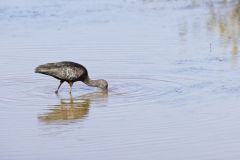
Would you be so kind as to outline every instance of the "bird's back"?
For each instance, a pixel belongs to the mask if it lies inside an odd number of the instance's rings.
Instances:
[[[56,78],[60,80],[69,81],[84,81],[87,77],[88,79],[88,73],[86,68],[80,64],[68,61],[65,61],[61,62],[53,63],[49,63],[42,65],[38,66],[35,70],[36,73],[40,73],[44,74],[49,75]]]

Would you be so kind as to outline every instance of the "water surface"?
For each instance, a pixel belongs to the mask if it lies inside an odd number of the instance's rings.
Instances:
[[[117,0],[113,1],[107,0],[98,1],[94,0],[31,0],[2,0],[0,4],[0,54],[1,58],[0,69],[1,74],[0,111],[0,160],[64,159],[91,159],[95,160],[118,159],[185,159],[183,160],[239,159],[240,135],[239,102],[240,92],[238,56],[239,50],[239,1],[199,1]],[[106,79],[109,83],[109,89],[108,93],[86,86],[80,82],[74,84],[73,93],[69,94],[69,86],[65,83],[60,90],[59,95],[54,93],[59,83],[56,79],[47,76],[34,73],[34,68],[41,63],[62,61],[63,60],[75,61],[84,65],[93,79]]]

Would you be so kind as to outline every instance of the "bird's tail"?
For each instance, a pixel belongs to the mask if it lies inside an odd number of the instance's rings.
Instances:
[[[35,68],[35,73],[38,73],[47,74],[47,75],[52,73],[52,72],[55,68],[56,67],[55,63],[46,63],[48,64],[39,65],[39,66]]]

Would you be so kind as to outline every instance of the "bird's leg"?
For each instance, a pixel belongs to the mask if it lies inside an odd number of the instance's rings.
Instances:
[[[68,92],[72,93],[72,90],[73,82],[69,82],[70,87],[70,91]]]
[[[60,81],[60,83],[56,91],[55,92],[57,95],[59,88],[60,90],[60,88],[64,81]]]

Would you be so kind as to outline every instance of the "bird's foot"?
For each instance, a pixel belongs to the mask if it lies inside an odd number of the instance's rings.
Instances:
[[[57,91],[56,89],[55,94],[58,94],[58,90]]]

